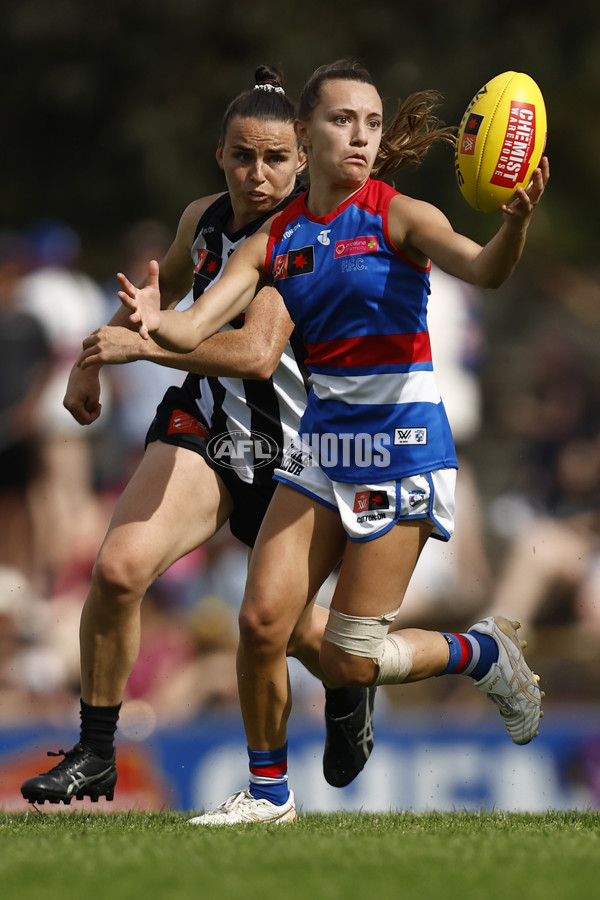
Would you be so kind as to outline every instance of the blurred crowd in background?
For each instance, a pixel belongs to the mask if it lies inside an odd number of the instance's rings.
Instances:
[[[438,271],[432,272],[430,326],[437,377],[453,429],[460,459],[455,536],[450,543],[428,542],[400,614],[403,623],[443,629],[467,627],[484,614],[501,613],[520,620],[550,701],[600,701],[600,677],[596,674],[600,637],[600,399],[598,371],[587,356],[589,345],[559,327],[535,327],[522,337],[519,312],[529,301],[522,295],[509,304],[515,327],[487,328],[481,294]],[[146,431],[166,387],[183,380],[183,373],[143,361],[102,370],[102,416],[90,427],[80,427],[62,405],[68,375],[85,336],[110,319],[118,303],[113,276],[100,283],[81,270],[80,236],[65,222],[40,222],[21,232],[0,232],[0,727],[64,722],[78,715],[79,687],[78,624],[92,568],[115,503],[142,454]],[[125,708],[142,709],[161,727],[191,720],[206,710],[237,710],[235,671],[236,619],[245,581],[248,551],[231,536],[227,524],[207,545],[176,564],[155,582],[143,604],[142,652],[128,684]],[[557,269],[539,289],[547,298],[559,293],[563,312],[584,332],[598,329],[598,313],[599,282]],[[135,281],[143,277],[148,259],[163,256],[171,233],[161,222],[141,221],[121,237],[118,266]],[[396,692],[391,704],[422,703],[426,691],[446,692],[447,703],[462,702],[465,679],[435,679],[424,689]],[[319,683],[294,668],[296,702],[303,710],[321,715],[323,692]],[[319,602],[328,605],[335,582],[334,574],[321,591]]]

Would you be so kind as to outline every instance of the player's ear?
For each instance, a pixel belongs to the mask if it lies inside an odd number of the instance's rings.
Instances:
[[[219,141],[218,146],[216,152],[216,160],[220,168],[224,170],[223,157],[223,146],[222,141]]]
[[[306,152],[303,146],[299,146],[298,153],[298,166],[296,170],[297,175],[301,174],[305,170],[307,166],[307,157]]]
[[[300,145],[304,148],[308,146],[308,137],[306,125],[302,120],[296,119],[294,123],[294,127],[297,139]]]

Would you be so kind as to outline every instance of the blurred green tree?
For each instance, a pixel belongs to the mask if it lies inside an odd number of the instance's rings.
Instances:
[[[292,96],[317,65],[343,56],[356,58],[370,69],[392,112],[396,97],[424,88],[436,88],[446,96],[439,115],[448,124],[457,124],[470,97],[489,77],[511,68],[527,72],[539,82],[547,101],[552,181],[531,240],[574,263],[596,257],[596,210],[600,195],[595,153],[600,137],[600,120],[595,111],[600,89],[600,8],[575,0],[567,11],[554,0],[545,3],[543,17],[535,4],[483,4],[477,0],[461,0],[459,16],[456,5],[442,2],[392,4],[385,0],[333,2],[306,0],[301,4],[260,0],[216,5],[205,0],[52,0],[4,0],[0,12],[0,72],[2,77],[0,162],[3,175],[1,225],[22,227],[39,218],[62,217],[79,230],[92,265],[104,271],[118,235],[129,222],[149,214],[175,224],[184,206],[193,198],[223,185],[214,157],[224,105],[236,94],[251,85],[255,66],[268,61],[282,67]],[[455,187],[451,149],[436,146],[424,165],[397,178],[397,188],[439,204],[458,228],[483,241],[496,228],[496,219],[470,211]],[[584,187],[587,203],[579,201]]]

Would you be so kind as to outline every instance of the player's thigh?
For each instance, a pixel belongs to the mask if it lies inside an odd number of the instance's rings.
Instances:
[[[319,588],[340,560],[345,544],[345,536],[338,514],[304,494],[283,484],[278,484],[262,525],[250,560],[248,580],[242,609],[244,613],[259,609],[264,617],[272,620],[278,617],[286,622],[286,627],[293,627],[307,605],[312,602]]]
[[[396,524],[384,534],[372,540],[362,542],[348,541],[344,551],[344,555],[331,605],[335,609],[348,615],[359,616],[378,616],[392,611],[400,606],[422,549],[431,532],[431,523],[424,521]]]
[[[104,546],[121,547],[136,564],[160,573],[178,559],[205,543],[221,526],[231,514],[232,500],[222,481],[201,455],[190,450],[161,442],[156,440],[149,445],[140,463],[116,505]]]

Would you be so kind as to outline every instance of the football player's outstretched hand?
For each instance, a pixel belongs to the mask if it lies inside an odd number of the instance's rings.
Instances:
[[[157,260],[151,260],[149,264],[147,284],[142,288],[136,288],[122,272],[117,275],[122,289],[117,293],[122,302],[131,312],[129,319],[132,324],[137,325],[141,337],[147,340],[152,332],[159,328],[161,316],[160,306],[159,267]]]

